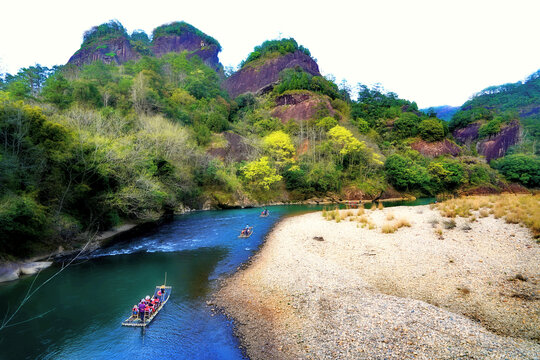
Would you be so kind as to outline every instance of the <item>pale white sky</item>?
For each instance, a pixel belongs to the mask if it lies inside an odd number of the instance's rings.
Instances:
[[[171,21],[184,20],[217,39],[223,47],[220,57],[222,64],[236,66],[257,45],[268,39],[291,36],[308,48],[316,59],[323,74],[333,74],[338,81],[345,79],[352,85],[361,82],[367,84],[380,83],[403,98],[416,101],[421,108],[443,104],[461,105],[470,95],[488,86],[521,80],[540,68],[540,0],[430,0],[286,1],[203,0],[143,1],[136,0],[50,1],[7,0],[1,4],[2,20],[0,24],[0,72],[16,73],[19,68],[39,63],[48,66],[65,63],[79,47],[85,30],[112,19],[118,19],[128,30],[143,29],[150,34],[153,28]]]

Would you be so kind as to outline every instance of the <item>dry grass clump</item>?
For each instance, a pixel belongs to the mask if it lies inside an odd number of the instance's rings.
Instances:
[[[394,214],[392,213],[388,213],[386,217],[386,219],[390,221],[394,219]]]
[[[443,221],[443,225],[445,229],[452,229],[456,227],[456,223],[454,219],[449,219],[451,220],[445,220]]]
[[[384,223],[381,228],[381,232],[384,233],[394,233],[398,229],[396,225],[392,223]]]
[[[507,223],[521,224],[529,228],[533,233],[536,238],[540,238],[540,193],[532,195],[530,194],[504,194],[488,196],[474,196],[458,198],[445,201],[436,205],[436,206],[443,216],[451,218],[458,216],[468,218],[471,222],[476,220],[476,217],[470,212],[478,209],[480,217],[486,217],[491,213],[496,218],[504,218]]]
[[[411,225],[410,221],[408,219],[404,218],[400,218],[391,223],[390,222],[386,222],[386,223],[382,225],[381,230],[382,233],[393,233],[402,227],[410,227]]]
[[[329,221],[334,220],[338,221],[337,222],[341,221],[341,217],[339,209],[337,207],[333,210],[331,210],[323,209],[322,215],[325,219]]]
[[[378,204],[378,208],[379,210],[383,210],[384,207],[382,202],[379,202]]]
[[[362,205],[360,205],[357,211],[357,216],[360,216],[364,214],[365,212],[364,206]]]
[[[405,227],[411,227],[411,224],[409,220],[405,218],[399,218],[395,223],[395,224],[398,228]]]

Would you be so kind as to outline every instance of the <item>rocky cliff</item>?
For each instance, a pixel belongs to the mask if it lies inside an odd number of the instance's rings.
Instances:
[[[496,159],[504,156],[509,148],[519,142],[521,137],[521,127],[519,121],[514,121],[504,127],[498,134],[479,140],[476,145],[476,149],[480,155],[485,156],[487,162],[493,159]],[[481,125],[478,123],[473,123],[464,128],[453,131],[453,134],[457,141],[465,144],[469,144],[479,139],[478,131]]]
[[[155,56],[160,57],[167,53],[188,51],[190,56],[198,55],[205,64],[217,70],[222,68],[218,58],[219,49],[217,45],[213,44],[207,44],[203,38],[193,33],[187,32],[181,35],[170,35],[158,37],[159,38],[153,40],[151,50]]]
[[[515,121],[504,128],[496,135],[483,140],[478,143],[477,146],[478,153],[485,156],[486,161],[503,157],[510,146],[517,144],[520,140],[520,126],[518,121]]]
[[[459,146],[452,142],[447,139],[443,139],[445,140],[434,142],[428,142],[421,140],[415,142],[411,144],[411,148],[419,152],[423,155],[429,157],[435,157],[443,155],[449,155],[456,156],[460,154],[461,150]]]
[[[221,134],[221,135],[225,141],[219,146],[214,147],[210,148],[207,152],[214,157],[221,159],[223,161],[230,162],[234,161],[238,162],[248,160],[250,153],[254,150],[252,146],[247,143],[245,138],[240,135],[228,131]]]
[[[72,55],[67,64],[73,64],[77,66],[81,66],[87,64],[97,61],[101,61],[107,64],[120,64],[130,60],[136,59],[141,56],[133,50],[128,38],[124,37],[116,37],[118,38],[109,39],[98,42],[88,46],[84,46]]]
[[[131,60],[136,60],[143,55],[151,55],[159,57],[171,52],[188,52],[188,57],[196,55],[200,57],[205,64],[216,70],[223,69],[217,56],[221,49],[218,42],[187,23],[179,22],[163,25],[155,29],[152,42],[150,43],[145,33],[146,41],[139,53],[131,44],[130,37],[119,22],[110,22],[93,28],[85,33],[85,38],[79,50],[68,60],[68,64],[80,66],[97,61],[102,61],[108,64],[121,64]]]
[[[276,100],[276,107],[271,111],[272,116],[279,118],[284,123],[292,119],[297,120],[308,120],[314,118],[319,111],[324,111],[328,116],[332,116],[336,113],[327,97],[319,95],[306,91],[295,93],[287,93],[277,97]]]
[[[247,64],[241,69],[228,78],[224,83],[224,87],[228,92],[232,98],[247,92],[257,93],[261,93],[271,89],[279,81],[279,74],[282,70],[299,66],[305,71],[314,76],[321,76],[317,63],[312,58],[301,51],[296,51],[278,57],[267,59],[262,62],[257,62]]]

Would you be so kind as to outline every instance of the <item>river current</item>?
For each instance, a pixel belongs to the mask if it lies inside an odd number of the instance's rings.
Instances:
[[[86,258],[78,260],[38,291],[22,309],[13,323],[21,322],[39,315],[45,315],[0,331],[0,359],[163,359],[245,359],[233,332],[232,323],[221,314],[212,312],[205,302],[217,284],[217,280],[233,272],[253,255],[275,223],[285,216],[322,209],[320,206],[290,205],[269,207],[270,217],[259,218],[261,208],[196,212],[176,217],[172,222],[163,225],[156,230],[96,251]],[[146,295],[151,295],[155,286],[163,283],[166,272],[168,285],[173,286],[170,300],[146,329],[125,327],[119,324],[130,315],[131,307]],[[24,296],[35,277],[31,276],[13,282],[0,284],[0,317],[13,310]],[[60,263],[40,273],[34,286],[58,271]],[[240,229],[247,225],[255,227],[253,235],[246,239],[238,238]],[[385,206],[428,204],[434,199],[420,199],[413,202],[385,203]]]

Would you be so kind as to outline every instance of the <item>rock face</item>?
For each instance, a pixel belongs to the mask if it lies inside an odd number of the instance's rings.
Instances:
[[[206,44],[204,40],[198,35],[186,30],[182,35],[171,35],[161,36],[153,40],[150,50],[153,55],[160,57],[171,52],[179,52],[188,51],[188,58],[197,54],[205,64],[216,70],[222,69],[218,56],[220,49],[214,44]],[[96,61],[102,61],[107,64],[121,64],[131,60],[135,60],[141,57],[139,53],[133,49],[128,38],[123,35],[117,38],[104,40],[88,46],[84,46],[79,50],[69,59],[68,64],[73,64],[77,66],[81,66]]]
[[[504,156],[509,147],[518,143],[520,139],[520,127],[519,122],[515,121],[503,129],[497,134],[485,140],[481,141],[477,144],[477,149],[479,154],[484,155],[488,162],[493,159],[496,159]]]
[[[232,98],[247,92],[260,93],[272,88],[279,79],[279,73],[286,68],[292,68],[299,66],[305,71],[315,76],[321,76],[317,63],[309,56],[300,51],[269,59],[262,64],[254,65],[248,64],[224,81],[224,86]]]
[[[245,139],[241,136],[237,134],[230,132],[223,132],[223,136],[227,142],[226,146],[217,148],[212,148],[208,150],[208,153],[213,156],[221,159],[225,161],[234,161],[238,162],[247,160],[249,154],[253,149],[250,145],[246,144]]]
[[[301,121],[313,118],[321,110],[329,113],[330,117],[334,115],[335,111],[327,98],[306,92],[306,93],[285,94],[276,98],[276,107],[271,111],[272,116],[279,118],[284,123],[292,119]]]
[[[435,157],[448,154],[454,156],[459,155],[461,151],[460,147],[455,144],[447,139],[436,142],[428,142],[420,140],[410,145],[415,150],[419,152],[423,155],[429,157]]]
[[[510,146],[517,144],[520,140],[521,129],[519,121],[513,121],[505,127],[498,133],[486,139],[481,140],[477,143],[476,148],[479,154],[485,156],[486,161],[503,157]],[[478,123],[474,123],[464,128],[456,130],[453,133],[454,137],[461,143],[468,144],[478,139],[478,131],[481,125]]]
[[[107,40],[97,45],[93,45],[86,48],[82,48],[69,58],[68,64],[73,64],[77,66],[80,66],[91,63],[95,61],[101,61],[107,64],[121,64],[127,61],[139,58],[141,56],[133,50],[128,39],[124,37],[118,37],[118,38]]]
[[[458,129],[453,132],[453,135],[455,139],[461,143],[466,144],[470,144],[470,143],[478,138],[478,131],[481,125],[481,124],[477,123],[473,123],[464,128]]]
[[[190,56],[196,55],[200,57],[205,64],[217,70],[222,67],[218,58],[219,48],[213,44],[206,44],[202,38],[195,34],[187,32],[180,36],[174,35],[160,36],[152,42],[152,51],[155,56],[160,57],[171,52],[179,52],[188,51]]]

